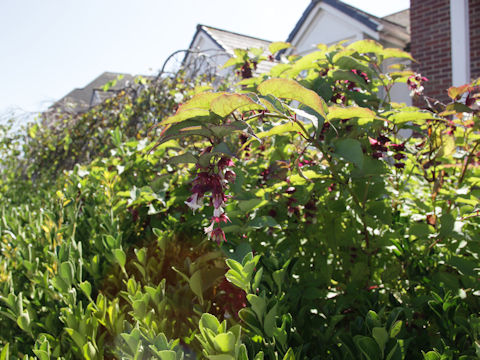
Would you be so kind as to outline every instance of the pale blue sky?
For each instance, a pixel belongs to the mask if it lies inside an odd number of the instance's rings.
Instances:
[[[310,0],[114,0],[0,0],[0,118],[13,109],[20,113],[40,111],[75,88],[84,86],[104,71],[122,72],[134,74],[152,74],[160,68],[166,58],[175,50],[187,48],[199,23],[271,40],[285,40],[308,5]],[[407,8],[410,0],[345,0],[350,4],[375,15],[382,16]]]

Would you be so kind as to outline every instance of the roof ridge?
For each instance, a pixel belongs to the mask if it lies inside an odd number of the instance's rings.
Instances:
[[[383,19],[390,16],[398,14],[404,12],[408,10],[410,10],[410,8],[405,8],[407,9],[400,10],[386,15],[381,18]]]
[[[271,43],[273,41],[249,35],[243,34],[236,32],[219,28],[207,25],[202,24],[198,24],[199,27],[203,27],[208,29],[212,29],[218,31],[220,31],[243,37],[245,37],[253,39]]]
[[[378,31],[378,27],[380,24],[381,19],[375,16],[343,2],[339,0],[312,0],[297,23],[294,28],[289,35],[287,39],[288,42],[291,42],[298,32],[303,25],[307,18],[315,7],[317,5],[323,2],[324,3],[344,13],[348,16],[352,18],[361,23],[369,28],[374,31]]]

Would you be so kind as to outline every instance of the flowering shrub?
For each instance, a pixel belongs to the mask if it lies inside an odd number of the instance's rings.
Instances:
[[[268,74],[256,74],[255,65],[269,59],[256,51],[240,51],[227,63],[238,71],[238,84],[231,92],[197,89],[173,112],[159,120],[158,131],[151,129],[151,140],[137,139],[120,129],[109,131],[112,150],[63,172],[52,182],[47,169],[38,168],[35,189],[27,173],[25,182],[2,174],[2,203],[0,279],[0,309],[5,326],[0,329],[1,358],[18,358],[219,359],[475,359],[480,352],[479,211],[480,126],[478,120],[478,82],[448,90],[452,103],[425,109],[389,102],[389,91],[396,82],[419,91],[423,77],[407,71],[380,72],[385,58],[410,58],[410,54],[366,40],[347,45],[321,46],[314,53],[276,64]],[[15,166],[16,157],[28,156],[39,143],[24,141],[27,151],[15,153],[16,139],[4,138],[2,167]],[[273,54],[289,45],[275,42],[270,49]],[[129,109],[119,110],[128,119]]]

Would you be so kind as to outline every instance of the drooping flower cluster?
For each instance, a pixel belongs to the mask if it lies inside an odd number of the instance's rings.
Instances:
[[[204,199],[208,196],[210,206],[213,206],[214,210],[210,226],[203,228],[209,238],[215,240],[219,245],[222,241],[226,241],[225,234],[219,225],[223,222],[226,223],[230,220],[224,211],[228,196],[224,194],[228,184],[235,182],[236,174],[228,168],[235,166],[233,162],[229,157],[222,157],[216,165],[211,165],[206,168],[201,167],[197,165],[200,170],[193,182],[192,189],[192,194],[184,203],[195,212],[204,205]]]
[[[407,79],[407,84],[410,90],[411,91],[410,96],[418,95],[422,94],[424,89],[423,84],[424,82],[428,81],[428,79],[420,74],[416,74],[411,76]]]
[[[407,156],[403,153],[405,149],[405,143],[398,144],[391,142],[389,138],[383,135],[379,135],[376,139],[369,137],[369,141],[373,152],[372,156],[377,159],[386,157],[387,150],[393,152],[393,159],[396,161],[392,164],[397,168],[404,168],[405,164],[401,161]]]

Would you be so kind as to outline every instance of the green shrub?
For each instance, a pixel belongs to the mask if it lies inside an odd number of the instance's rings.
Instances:
[[[435,111],[390,102],[389,91],[394,83],[406,83],[420,96],[422,77],[403,69],[381,73],[383,60],[393,57],[410,58],[409,54],[366,40],[346,46],[320,46],[317,52],[274,65],[269,74],[253,75],[253,64],[264,60],[258,51],[237,53],[227,65],[235,66],[241,78],[233,92],[193,90],[177,82],[166,96],[147,89],[139,99],[116,100],[92,110],[49,138],[50,129],[32,126],[26,140],[4,136],[2,143],[2,202],[0,280],[0,311],[4,325],[0,329],[1,358],[25,358],[230,359],[473,359],[480,356],[479,207],[479,126],[474,94],[478,83],[448,90],[453,102]],[[158,110],[159,126],[145,137],[151,121],[143,120],[135,132],[128,123],[153,116],[142,104],[147,98],[165,110],[177,88],[188,98],[169,118]],[[81,126],[92,126],[93,142],[75,138]],[[91,125],[102,115],[109,125]],[[61,150],[66,138],[76,139]]]

